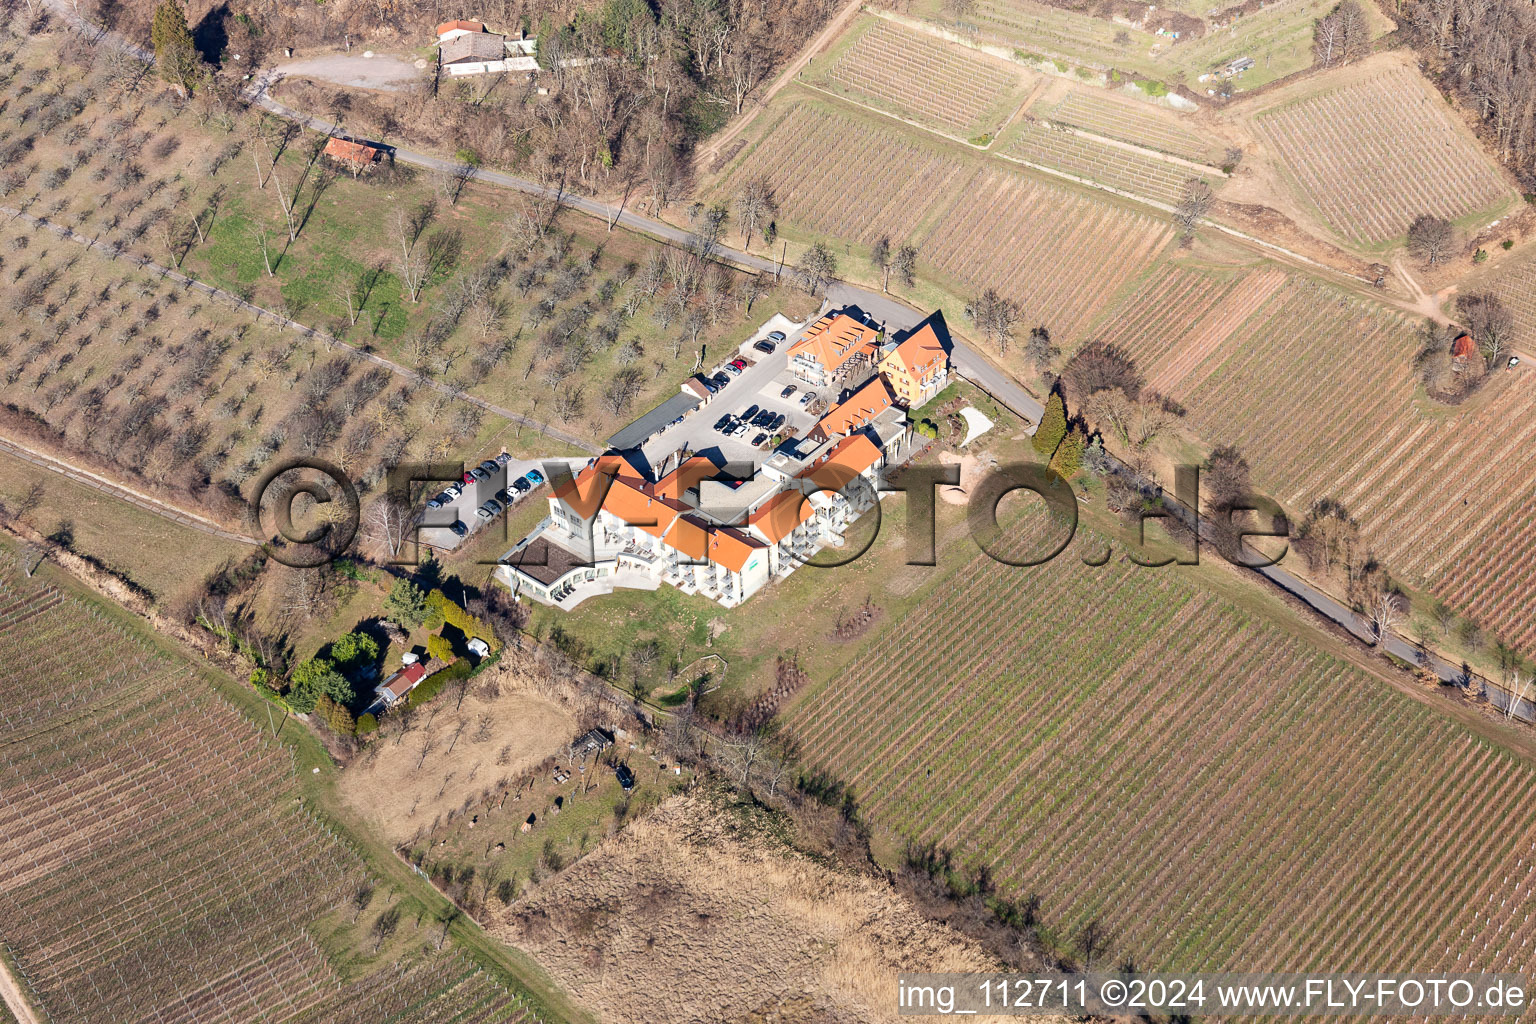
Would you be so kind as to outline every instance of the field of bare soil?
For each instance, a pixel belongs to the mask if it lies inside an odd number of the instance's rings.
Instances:
[[[737,1021],[895,1021],[893,982],[897,970],[974,971],[1000,969],[978,946],[947,928],[926,921],[881,879],[828,870],[769,836],[753,813],[717,804],[712,796],[696,794],[671,798],[646,818],[636,821],[568,871],[545,882],[499,914],[487,927],[505,940],[529,951],[604,1021],[667,1024]]]
[[[386,717],[386,734],[373,743],[342,773],[341,790],[343,797],[394,843],[404,842],[500,779],[514,776],[556,752],[576,734],[578,717],[571,707],[533,691],[515,669],[500,667],[477,678],[460,702],[452,691],[421,707]]]

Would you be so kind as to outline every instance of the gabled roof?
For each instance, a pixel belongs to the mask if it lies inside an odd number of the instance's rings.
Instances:
[[[718,470],[714,462],[705,457],[696,456],[687,460],[676,469],[662,477],[655,485],[655,493],[671,499],[679,499],[689,490],[697,487],[701,481],[712,478],[717,474]]]
[[[910,376],[921,382],[926,382],[947,367],[948,353],[931,324],[925,323],[887,355],[884,360],[899,363]]]
[[[805,355],[819,363],[829,372],[834,371],[856,354],[874,351],[880,332],[843,313],[825,315],[811,325],[788,350],[790,357]]]
[[[839,442],[812,467],[800,474],[801,478],[809,481],[818,488],[836,491],[857,475],[862,473],[878,462],[882,456],[881,449],[863,434],[856,434]]]
[[[476,21],[460,20],[454,20],[437,25],[436,34],[440,37],[454,31],[460,31],[476,33],[485,32],[484,24]]]
[[[893,405],[894,395],[884,378],[876,376],[843,402],[833,408],[816,425],[828,436],[840,434],[846,435],[863,428],[877,416]]]
[[[1477,352],[1476,344],[1470,334],[1463,332],[1452,342],[1451,355],[1458,358],[1469,357]]]
[[[449,64],[464,61],[476,62],[502,60],[506,55],[504,37],[498,34],[482,32],[473,32],[443,41],[439,47],[441,64]]]
[[[710,531],[708,554],[709,560],[718,563],[735,572],[741,572],[753,553],[766,547],[763,543],[731,528],[717,528]]]
[[[780,492],[750,515],[748,519],[749,526],[755,529],[771,543],[777,543],[792,533],[794,529],[814,514],[814,509],[801,492],[793,488]]]
[[[377,692],[387,695],[389,700],[397,700],[416,686],[425,675],[425,666],[419,661],[395,673],[378,688]]]
[[[327,141],[323,151],[324,155],[352,163],[368,164],[381,157],[381,150],[371,145],[340,138],[332,137]]]
[[[699,561],[704,560],[708,553],[708,529],[704,524],[691,516],[685,515],[677,518],[663,538],[663,542],[692,559]]]

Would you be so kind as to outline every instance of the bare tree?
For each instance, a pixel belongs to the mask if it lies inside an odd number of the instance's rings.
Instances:
[[[392,556],[398,555],[410,532],[414,517],[414,513],[405,495],[395,491],[388,491],[376,498],[369,505],[366,518],[367,528],[376,541],[384,545]]]
[[[997,345],[1000,352],[1006,353],[1022,315],[1022,309],[1016,302],[1005,298],[993,289],[989,288],[968,302],[965,308],[965,315],[983,335]]]
[[[400,908],[396,905],[387,908],[375,919],[370,929],[372,935],[374,939],[374,953],[378,952],[384,942],[397,931],[401,916]]]
[[[419,247],[420,231],[413,216],[403,210],[396,210],[391,221],[392,231],[397,245],[396,264],[400,277],[412,302],[418,302],[429,268],[428,262]]]
[[[263,257],[264,265],[269,277],[275,276],[274,269],[271,258],[268,230],[264,225],[254,221],[247,229],[247,235],[259,249]]]
[[[805,290],[811,293],[819,292],[837,273],[837,258],[823,242],[817,242],[804,252],[796,264],[797,273]]]
[[[1403,620],[1405,598],[1395,590],[1383,589],[1375,597],[1367,611],[1373,640],[1378,645],[1382,644],[1393,629]]]
[[[1515,328],[1514,317],[1498,296],[1490,293],[1477,293],[1460,296],[1457,300],[1457,311],[1466,319],[1468,331],[1484,356],[1488,369],[1493,372],[1504,366],[1506,349]]]
[[[618,415],[626,411],[643,388],[644,378],[642,371],[633,367],[627,367],[618,371],[610,381],[603,393],[603,403],[610,413]]]
[[[871,250],[869,261],[871,266],[881,277],[883,293],[889,291],[889,281],[893,258],[890,239],[886,236],[881,236],[874,244]]]
[[[904,244],[897,249],[892,262],[893,269],[903,287],[910,288],[915,284],[916,270],[916,264],[919,251],[914,245]]]
[[[1192,239],[1199,222],[1207,215],[1214,201],[1214,194],[1210,186],[1202,179],[1190,178],[1185,183],[1180,201],[1175,208],[1174,216],[1175,222],[1185,243]]]
[[[752,237],[757,233],[760,222],[777,214],[779,206],[774,188],[766,177],[755,176],[744,182],[737,194],[735,202],[737,219],[742,226],[743,247],[749,249]]]
[[[1407,235],[1409,252],[1429,265],[1433,266],[1445,261],[1453,252],[1455,234],[1453,225],[1446,219],[1423,213],[1417,217],[1409,227]]]

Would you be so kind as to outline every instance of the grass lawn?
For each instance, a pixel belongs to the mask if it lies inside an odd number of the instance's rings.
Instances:
[[[43,499],[27,519],[43,534],[51,535],[67,522],[76,553],[90,556],[151,592],[159,603],[174,597],[182,588],[193,586],[226,561],[243,559],[253,548],[187,527],[110,495],[10,455],[0,454],[0,499],[12,505],[35,484],[43,485]]]

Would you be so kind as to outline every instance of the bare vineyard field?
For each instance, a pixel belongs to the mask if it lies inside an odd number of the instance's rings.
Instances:
[[[1159,39],[1154,34],[1116,24],[1111,21],[1024,0],[982,0],[966,20],[975,27],[982,38],[1020,48],[1024,52],[1072,58],[1104,67],[1129,65],[1150,68],[1154,65],[1146,56]],[[1114,39],[1123,28],[1133,40],[1127,47],[1116,46]]]
[[[1004,101],[1018,89],[1018,75],[998,62],[965,49],[876,19],[844,50],[829,73],[828,83],[889,105],[917,119],[961,135],[969,135],[988,127],[986,121],[1005,117]]]
[[[1476,286],[1470,281],[1461,288],[1461,292],[1470,294],[1479,291],[1489,291],[1498,295],[1515,318],[1515,345],[1529,353],[1536,345],[1536,255],[1528,255],[1524,260],[1501,268]]]
[[[1126,281],[1150,264],[1172,235],[1166,221],[1006,171],[982,169],[960,191],[960,198],[921,244],[924,258],[967,288],[993,287],[1022,304],[1028,318],[1048,325],[1053,333],[1073,337]]]
[[[1128,193],[1171,205],[1179,201],[1185,184],[1191,177],[1202,177],[1199,171],[1146,154],[1110,144],[1028,117],[1019,126],[1017,132],[1004,150],[1004,155],[1033,164],[1048,167]]]
[[[805,231],[868,244],[884,233],[894,239],[910,238],[938,199],[953,197],[966,168],[939,151],[920,146],[899,129],[874,130],[841,115],[799,103],[785,112],[736,169],[721,190],[723,196],[733,195],[735,183],[762,174],[774,184],[784,218]]]
[[[1106,926],[1113,963],[1130,958],[1142,969],[1339,969],[1361,961],[1438,969],[1528,970],[1536,965],[1527,895],[1536,879],[1536,810],[1524,796],[1536,779],[1526,766],[1425,707],[1202,589],[1177,571],[1140,569],[1117,559],[1093,569],[1069,554],[1035,569],[1008,568],[981,556],[945,583],[944,595],[865,648],[850,669],[807,695],[790,711],[788,729],[819,766],[848,785],[874,825],[951,850],[967,866],[987,865],[1006,891],[1040,896],[1044,921],[1064,945],[1074,945],[1088,921]],[[1445,838],[1474,832],[1499,839],[1468,846]]]
[[[22,575],[8,554],[0,553],[0,653],[15,667],[0,684],[0,942],[49,1019],[106,1024],[247,1024],[278,1019],[330,1024],[386,1019],[508,1024],[529,1018],[522,998],[446,952],[409,971],[370,976],[346,987],[306,925],[339,905],[365,876],[358,858],[295,798],[293,755],[220,698],[186,663],[158,650],[96,605]],[[415,1006],[422,1017],[388,1017]]]
[[[380,1020],[413,1024],[522,1024],[536,1019],[523,998],[478,968],[453,955],[441,955],[410,966],[399,963],[381,973],[338,988],[330,998],[293,1019],[288,1024],[377,1024]]]
[[[1114,100],[1101,91],[1073,88],[1063,99],[1040,110],[1042,116],[1105,136],[1193,161],[1210,164],[1219,159],[1220,151],[1214,142],[1181,125],[1174,117],[1143,103],[1128,103]]]
[[[1464,130],[1453,123],[1452,114],[1410,69],[1392,67],[1357,83],[1300,99],[1257,116],[1256,126],[1312,204],[1339,234],[1363,243],[1380,244],[1403,236],[1414,217],[1427,212],[1453,220],[1484,211],[1512,195],[1499,172]]]
[[[1493,633],[1527,650],[1536,649],[1536,626],[1526,610],[1536,590],[1536,420],[1528,412],[1536,403],[1536,382],[1530,373],[1500,373],[1472,401],[1453,409],[1430,406],[1417,392],[1411,363],[1420,343],[1412,320],[1300,276],[1277,285],[1273,270],[1254,270],[1238,281],[1172,266],[1151,277],[1087,336],[1117,343],[1135,354],[1149,380],[1189,409],[1189,423],[1208,444],[1235,443],[1246,453],[1261,488],[1299,515],[1320,497],[1339,499],[1364,527],[1377,554],[1394,574],[1447,598]]]
[[[266,739],[187,670],[79,601],[23,578],[9,562],[0,577],[8,610],[0,634],[0,652],[28,671],[8,673],[0,698],[9,713],[0,740],[0,933],[44,1007],[57,1019],[109,1022],[138,1021],[147,1007],[165,1011],[159,1020],[194,1020],[218,1006],[235,1020],[254,1020],[279,1005],[301,1010],[335,983],[330,967],[294,917],[293,907],[318,908],[358,876],[356,860],[273,783],[293,774],[288,750]]]

